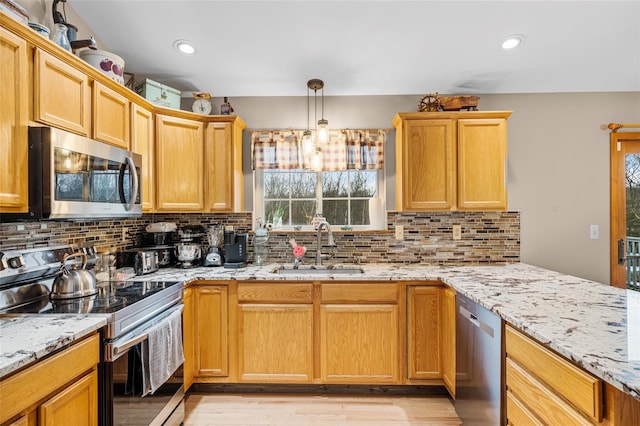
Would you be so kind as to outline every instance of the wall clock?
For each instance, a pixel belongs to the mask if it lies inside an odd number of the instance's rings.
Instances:
[[[206,115],[210,114],[212,108],[211,99],[211,95],[206,92],[194,92],[193,95],[195,100],[192,106],[192,112]]]

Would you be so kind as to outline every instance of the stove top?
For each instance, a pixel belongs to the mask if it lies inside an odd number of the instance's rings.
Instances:
[[[162,290],[182,284],[176,281],[164,281],[160,282],[146,281],[120,281],[113,283],[114,292],[105,293],[101,291],[96,295],[70,299],[50,300],[48,288],[41,284],[37,284],[39,288],[26,290],[25,286],[15,291],[30,291],[36,298],[32,297],[28,302],[2,311],[2,313],[13,314],[23,313],[56,314],[74,313],[79,314],[109,314],[117,312],[154,295]],[[36,292],[40,292],[40,296],[36,296]]]
[[[74,252],[70,246],[55,246],[34,249],[20,250],[0,253],[0,260],[2,264],[0,268],[0,314],[99,314],[107,316],[106,339],[113,339],[126,333],[173,306],[181,303],[182,297],[183,283],[179,281],[155,281],[141,280],[112,282],[106,285],[98,284],[98,294],[79,298],[59,300],[50,300],[49,296],[54,278],[59,270],[65,255]],[[95,250],[89,249],[84,253],[95,258]]]

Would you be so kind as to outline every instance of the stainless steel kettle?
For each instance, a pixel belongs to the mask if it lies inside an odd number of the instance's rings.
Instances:
[[[77,252],[63,258],[60,274],[55,279],[52,285],[52,290],[50,296],[51,299],[64,299],[82,297],[97,294],[97,289],[94,275],[86,269],[87,258],[85,253]],[[66,262],[70,259],[76,257],[82,257],[82,265],[80,269],[71,269],[67,267]]]

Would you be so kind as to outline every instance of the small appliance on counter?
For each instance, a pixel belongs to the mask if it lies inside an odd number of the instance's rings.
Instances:
[[[200,266],[202,262],[202,250],[200,240],[205,235],[205,231],[203,227],[199,225],[194,225],[192,226],[185,226],[179,230],[180,238],[180,242],[176,246],[176,255],[178,259],[178,266],[184,268],[188,268]]]
[[[208,227],[207,237],[209,245],[209,248],[203,260],[203,266],[222,266],[224,262],[223,246],[224,242],[224,225],[213,224]]]
[[[117,268],[128,267],[133,267],[137,276],[155,272],[159,269],[160,265],[158,252],[154,249],[141,248],[119,251],[116,254]]]
[[[229,231],[225,230],[224,233],[225,261],[223,265],[226,268],[241,268],[247,266],[247,258],[248,238],[248,234],[239,234],[234,231]]]
[[[158,257],[158,267],[162,268],[175,266],[177,262],[176,251],[174,246],[177,227],[175,223],[171,222],[159,222],[150,224],[146,227],[141,249],[156,252]]]

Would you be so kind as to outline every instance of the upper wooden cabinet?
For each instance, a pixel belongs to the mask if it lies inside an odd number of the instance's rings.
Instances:
[[[212,117],[206,128],[205,138],[206,174],[206,211],[215,212],[238,212],[243,211],[243,197],[242,148],[242,132],[247,126],[237,115],[229,117]]]
[[[67,63],[40,49],[36,48],[34,58],[34,120],[86,136],[90,136],[91,118],[91,89],[89,85],[89,77],[85,74]]]
[[[392,123],[396,130],[396,210],[403,211],[462,210],[505,210],[507,206],[506,179],[507,131],[506,121],[512,112],[448,112],[398,113]]]
[[[156,115],[156,210],[160,212],[199,212],[204,210],[205,203],[204,190],[204,123],[197,121],[165,115]]]
[[[92,122],[92,134],[94,139],[129,150],[130,146],[130,110],[128,98],[108,88],[99,82],[94,80],[92,94],[93,105]]]
[[[0,27],[0,94],[2,101],[0,119],[0,212],[28,212],[28,126],[29,114],[28,107],[29,103],[28,58],[26,42],[15,34]]]
[[[155,207],[155,156],[154,123],[152,112],[134,103],[131,103],[130,136],[131,134],[131,151],[135,152],[142,155],[142,208],[143,212],[152,212]]]

